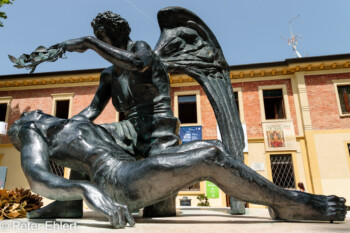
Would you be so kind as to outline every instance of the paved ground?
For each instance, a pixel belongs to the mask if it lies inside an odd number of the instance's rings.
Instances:
[[[155,218],[142,218],[135,214],[136,227],[128,227],[124,229],[112,229],[104,217],[96,214],[90,211],[85,212],[83,219],[70,219],[40,220],[30,221],[26,219],[18,220],[10,220],[0,221],[0,232],[69,232],[97,233],[110,232],[125,232],[170,233],[174,232],[181,233],[190,233],[194,232],[199,233],[228,232],[253,233],[276,232],[280,233],[289,232],[298,232],[302,233],[307,232],[328,232],[335,233],[350,232],[350,215],[349,211],[345,222],[336,222],[332,224],[328,222],[281,222],[271,220],[266,209],[247,209],[247,214],[240,216],[234,216],[227,214],[227,209],[223,208],[219,209],[205,208],[201,209],[195,208],[179,209],[177,217]],[[56,226],[51,223],[55,221]]]

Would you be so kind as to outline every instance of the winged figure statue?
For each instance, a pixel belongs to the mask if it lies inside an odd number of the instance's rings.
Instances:
[[[66,52],[84,52],[89,49],[93,50],[113,65],[101,72],[100,84],[90,105],[75,116],[67,120],[48,115],[39,110],[25,113],[11,127],[9,133],[12,143],[21,153],[22,167],[32,190],[46,197],[57,201],[46,207],[29,213],[28,218],[67,217],[78,217],[82,215],[81,199],[85,201],[90,208],[105,215],[114,227],[123,228],[128,224],[134,226],[134,220],[130,212],[145,207],[151,211],[167,212],[168,208],[162,209],[165,203],[170,203],[178,191],[200,181],[207,180],[214,182],[227,194],[240,200],[269,206],[271,218],[285,220],[344,220],[346,212],[345,199],[340,197],[317,195],[284,189],[275,185],[251,169],[242,162],[244,144],[242,128],[234,101],[228,66],[220,46],[210,29],[198,16],[188,10],[178,7],[168,7],[159,11],[158,17],[161,33],[158,43],[153,50],[145,41],[132,41],[129,36],[130,28],[126,20],[110,11],[100,14],[91,22],[96,37],[90,36],[65,41],[49,48],[46,52],[53,55],[41,55],[36,53],[17,59],[11,56],[11,60],[19,67],[34,68],[42,62],[55,60]],[[182,144],[178,134],[180,122],[172,113],[168,72],[184,73],[192,77],[201,85],[213,107],[223,141],[213,140],[200,140]],[[98,125],[93,123],[103,110],[110,99],[118,112],[124,112],[126,119],[120,122]],[[67,180],[52,173],[49,168],[49,160],[72,169],[72,178]]]

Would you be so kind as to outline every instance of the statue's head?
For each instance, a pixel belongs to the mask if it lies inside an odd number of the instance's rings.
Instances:
[[[16,149],[20,150],[20,147],[21,143],[19,137],[19,133],[21,129],[26,123],[30,122],[34,122],[37,124],[47,124],[51,122],[53,117],[49,115],[44,113],[40,110],[34,110],[36,111],[27,112],[23,112],[21,116],[18,120],[13,123],[9,130],[8,135],[9,136],[11,141],[16,148]]]
[[[110,44],[112,44],[114,39],[127,38],[128,40],[131,29],[127,21],[119,15],[114,13],[110,11],[107,11],[103,13],[100,13],[95,17],[91,23],[92,28],[93,26],[95,36],[99,39]]]

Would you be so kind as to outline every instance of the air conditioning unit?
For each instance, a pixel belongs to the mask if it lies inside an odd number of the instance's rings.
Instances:
[[[0,121],[0,135],[6,135],[7,134],[8,124],[7,122]]]

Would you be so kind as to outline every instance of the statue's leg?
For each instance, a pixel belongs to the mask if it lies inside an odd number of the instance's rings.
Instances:
[[[302,192],[286,190],[275,185],[239,161],[220,149],[216,146],[203,147],[199,149],[185,150],[179,146],[179,153],[170,155],[170,154],[157,156],[123,166],[118,172],[117,177],[124,177],[123,182],[127,193],[131,193],[132,197],[125,196],[125,202],[134,207],[139,206],[146,206],[164,199],[172,195],[181,189],[201,180],[208,180],[214,182],[227,194],[241,200],[257,204],[266,205],[270,207],[272,217],[276,219],[293,220],[320,220],[331,221],[336,220],[343,221],[346,213],[345,203],[345,199],[334,196],[315,195]],[[197,146],[194,142],[192,146]]]
[[[137,137],[137,132],[133,129],[133,125],[128,122],[129,121],[125,121],[121,123],[120,122],[103,124],[101,126],[105,128],[114,139],[118,145],[124,150],[129,152],[131,154],[135,155],[134,148],[133,144],[138,144],[134,141]],[[158,203],[152,204],[154,205],[144,207],[143,212],[143,217],[157,217],[176,216],[176,195],[175,195],[165,200],[163,200]]]
[[[73,201],[55,201],[44,207],[28,213],[27,217],[31,219],[52,218],[82,218],[83,216],[83,201],[81,200],[75,200]],[[88,176],[82,173],[77,171],[71,170],[70,176],[69,180],[89,180]]]
[[[144,207],[143,212],[143,217],[161,217],[176,216],[176,201],[177,193],[166,199],[149,206]],[[149,156],[153,156],[160,153],[168,148],[176,148],[179,144],[179,137],[173,133],[177,130],[164,130],[162,127],[153,132],[157,134],[159,130],[163,137],[159,137],[155,140],[152,143],[151,151],[149,152]],[[162,118],[161,121],[169,121],[171,122],[162,122],[163,124],[158,123],[158,125],[163,125],[163,127],[172,126],[176,125],[172,121],[178,121],[178,118]]]

